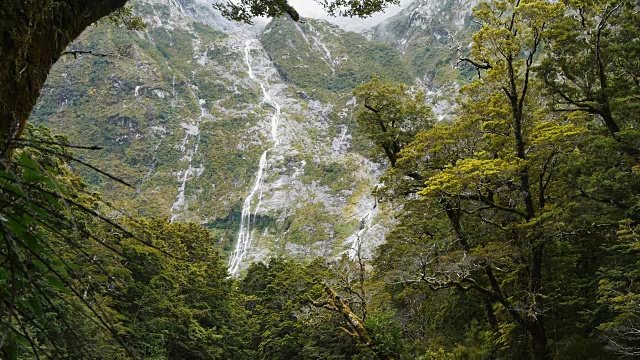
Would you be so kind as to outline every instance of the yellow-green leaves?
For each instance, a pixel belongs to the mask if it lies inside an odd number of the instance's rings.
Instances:
[[[516,176],[524,164],[525,161],[515,158],[510,160],[504,159],[489,159],[485,160],[477,159],[467,159],[459,160],[455,166],[447,166],[443,171],[425,181],[425,188],[418,193],[424,196],[445,193],[449,195],[461,195],[469,193],[474,194],[494,189],[503,184],[507,184],[516,181]]]
[[[571,145],[572,141],[578,136],[588,131],[584,128],[571,123],[567,124],[561,124],[551,121],[536,124],[531,135],[531,141],[532,145],[543,147],[552,147],[559,149],[570,147],[568,150],[572,150],[573,146]]]
[[[529,0],[527,1],[522,1],[516,9],[517,14],[525,25],[526,23],[526,31],[531,32],[537,32],[541,34],[548,29],[550,25],[560,19],[563,14],[564,4],[557,2],[534,0]],[[525,37],[532,38],[538,35],[530,33]],[[532,46],[532,44],[528,42],[527,46]]]
[[[475,59],[491,68],[490,72],[500,68],[507,70],[504,66],[516,60],[529,58],[536,50],[542,41],[549,26],[561,17],[563,9],[563,4],[544,0],[505,0],[480,3],[473,13],[482,22],[483,26],[473,37],[472,54]]]
[[[422,172],[427,172],[443,168],[447,165],[453,165],[460,159],[470,156],[477,150],[480,142],[481,134],[479,133],[478,122],[464,120],[461,119],[454,122],[442,122],[435,124],[432,128],[419,132],[416,136],[415,140],[406,146],[400,154],[400,158],[398,162],[398,167],[405,169],[411,167]]]

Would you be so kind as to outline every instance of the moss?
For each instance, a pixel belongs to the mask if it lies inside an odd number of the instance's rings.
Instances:
[[[193,35],[184,30],[176,29],[169,31],[163,28],[157,28],[149,29],[149,34],[153,39],[156,47],[161,54],[174,66],[185,70],[186,62],[193,59],[193,49],[192,45]]]
[[[320,186],[326,186],[331,189],[330,193],[335,194],[341,191],[351,189],[352,185],[356,180],[353,174],[354,168],[350,164],[339,161],[331,161],[331,162],[316,164],[309,162],[304,166],[304,174],[301,179],[304,183],[308,184],[315,180]]]
[[[335,235],[337,239],[345,240],[346,239],[357,231],[361,222],[357,220],[353,220],[346,222],[338,222],[335,226]]]
[[[204,24],[197,22],[195,22],[192,24],[195,31],[203,38],[210,40],[220,40],[224,39],[228,37],[228,35],[213,28]]]
[[[333,240],[333,226],[338,220],[336,215],[328,214],[323,204],[318,202],[307,203],[296,209],[295,213],[286,220],[285,224],[286,234],[284,241],[308,246],[320,241]]]

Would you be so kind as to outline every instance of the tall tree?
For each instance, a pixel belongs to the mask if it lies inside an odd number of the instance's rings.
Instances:
[[[640,31],[640,5],[635,1],[597,0],[599,1],[568,1],[567,15],[552,27],[547,44],[549,50],[539,69],[539,73],[552,96],[554,110],[564,112],[585,112],[604,124],[610,135],[620,143],[623,150],[636,157],[640,156],[640,142],[638,132],[633,129],[634,121],[634,114],[640,106],[640,49],[637,41]]]
[[[612,269],[623,265],[612,259],[628,259],[629,247],[617,231],[619,220],[634,229],[637,219],[638,176],[634,172],[635,156],[620,145],[621,141],[610,134],[603,134],[598,123],[590,120],[591,114],[574,107],[555,112],[557,103],[548,105],[549,84],[540,83],[532,76],[538,60],[544,57],[542,45],[555,39],[557,29],[577,14],[571,6],[544,0],[498,0],[480,4],[473,12],[483,25],[473,38],[472,57],[463,60],[478,68],[480,77],[461,89],[457,118],[452,122],[442,122],[418,134],[399,154],[395,168],[386,175],[385,183],[393,196],[410,192],[399,217],[399,222],[379,251],[376,264],[391,282],[397,284],[423,284],[434,290],[478,299],[486,312],[484,328],[492,335],[493,348],[490,357],[507,350],[511,356],[545,359],[562,347],[571,353],[600,358],[606,357],[601,342],[588,340],[589,348],[581,347],[581,339],[593,337],[594,329],[605,322],[610,335],[635,326],[635,317],[622,315],[621,309],[635,306],[635,289],[627,286],[624,298],[611,296],[634,280],[635,273],[630,271],[624,276]],[[637,111],[632,105],[625,108],[629,129],[636,127]],[[632,94],[633,77],[626,76],[621,98]],[[634,27],[627,23],[636,16],[628,12],[621,21],[630,33]],[[633,54],[635,47],[620,47],[621,54]],[[592,12],[599,4],[584,3]],[[605,308],[618,316],[612,319],[606,315]],[[635,267],[635,261],[626,260],[624,266]],[[526,346],[520,346],[522,337],[527,338]],[[609,276],[598,280],[602,270]]]
[[[407,215],[405,221],[424,223],[417,216],[427,216],[428,226],[403,225],[428,244],[417,261],[418,276],[411,279],[426,282],[434,289],[453,288],[478,294],[487,302],[487,319],[498,340],[506,334],[496,322],[508,320],[528,336],[530,351],[535,359],[548,358],[548,337],[545,323],[547,294],[543,294],[544,269],[550,243],[562,237],[556,226],[565,217],[549,204],[551,198],[557,199],[555,192],[563,186],[553,182],[558,175],[558,164],[565,161],[584,130],[574,124],[552,116],[538,108],[539,98],[532,79],[532,71],[550,24],[562,15],[563,4],[540,1],[506,0],[480,4],[473,12],[483,25],[473,38],[472,58],[464,60],[485,71],[486,75],[463,89],[458,122],[451,124],[439,124],[420,134],[402,153],[401,167],[419,169],[426,182],[417,194],[422,196],[421,203],[406,208],[415,215]],[[396,236],[401,239],[408,235],[398,232]]]

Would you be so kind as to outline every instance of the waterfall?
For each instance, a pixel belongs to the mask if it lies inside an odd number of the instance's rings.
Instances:
[[[350,260],[355,260],[358,258],[364,234],[368,229],[371,221],[371,217],[373,210],[372,208],[367,214],[361,221],[360,229],[358,230],[356,239],[354,240],[348,253]]]
[[[262,186],[267,164],[267,153],[279,145],[278,134],[278,123],[281,113],[281,106],[268,94],[266,81],[262,81],[255,76],[252,66],[251,55],[251,45],[255,40],[251,39],[246,41],[244,50],[247,69],[247,73],[250,79],[258,83],[263,93],[263,102],[273,107],[275,111],[271,119],[271,136],[274,143],[273,147],[266,150],[262,153],[253,187],[249,195],[245,198],[241,214],[240,228],[238,233],[236,247],[229,261],[228,271],[232,276],[237,274],[243,259],[247,252],[251,244],[252,238],[252,231],[251,227],[252,223],[251,208],[252,204],[256,202],[255,212],[253,214],[253,221],[260,207],[262,196]],[[257,201],[255,199],[258,193]]]
[[[170,210],[171,214],[170,224],[174,222],[181,216],[180,211],[188,209],[188,202],[185,193],[187,182],[193,176],[199,177],[204,169],[201,165],[195,168],[193,166],[193,161],[198,152],[200,141],[200,123],[206,118],[211,116],[205,108],[206,101],[203,99],[198,99],[200,110],[200,114],[197,120],[193,123],[182,122],[181,125],[185,132],[185,136],[178,148],[184,155],[182,159],[187,161],[187,169],[182,173],[178,174],[180,184],[177,197]],[[197,92],[192,89],[197,87],[194,85],[190,85],[190,89],[194,98],[198,98]],[[195,143],[193,147],[187,150],[188,146],[192,137],[195,137]]]

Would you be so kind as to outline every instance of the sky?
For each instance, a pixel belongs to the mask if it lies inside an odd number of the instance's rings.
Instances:
[[[402,9],[402,6],[406,6],[412,0],[401,0],[401,6],[394,6],[387,8],[384,13],[378,13],[369,18],[364,19],[356,18],[337,18],[327,16],[321,6],[313,0],[289,0],[289,2],[303,17],[307,17],[327,20],[337,24],[343,28],[348,30],[355,31],[363,30],[373,26],[385,19],[394,15]]]

